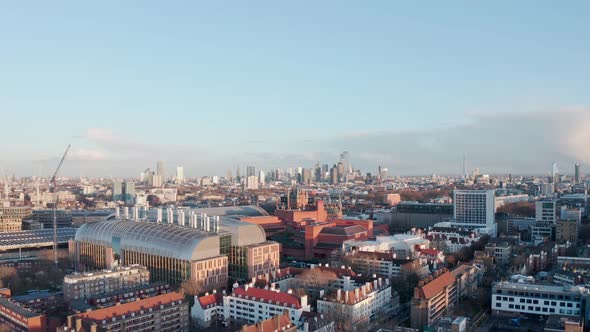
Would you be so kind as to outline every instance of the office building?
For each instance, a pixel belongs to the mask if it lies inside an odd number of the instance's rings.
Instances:
[[[425,279],[420,281],[418,285],[414,290],[414,295],[411,306],[411,327],[417,329],[421,330],[435,323],[442,317],[448,313],[450,308],[454,307],[458,298],[458,294],[456,278],[453,274],[445,269],[441,269]]]
[[[260,171],[258,175],[259,175],[259,180],[260,186],[264,187],[266,182],[266,175],[264,171]]]
[[[136,192],[135,191],[135,184],[133,181],[129,180],[130,181],[125,181],[123,191],[123,200],[125,204],[130,205],[134,204],[134,200]]]
[[[176,182],[177,184],[181,184],[184,183],[184,170],[183,166],[178,166],[176,169]]]
[[[246,176],[248,177],[252,176],[256,176],[256,167],[254,166],[247,166],[246,171]]]
[[[543,222],[551,224],[555,224],[557,217],[557,206],[555,200],[542,200],[535,203],[535,210],[536,218],[535,218],[537,222]]]
[[[165,165],[163,161],[158,161],[157,164],[157,170],[156,175],[158,175],[163,182],[166,182]]]
[[[92,332],[113,331],[147,331],[180,332],[189,330],[189,325],[188,304],[185,300],[183,294],[175,292],[161,295],[102,309],[94,310],[86,313],[82,313],[68,317],[66,326],[57,330],[60,331],[88,331]]]
[[[575,166],[574,178],[575,184],[580,184],[582,182],[581,179],[581,171],[580,164],[576,163]]]
[[[43,210],[32,210],[32,214],[25,220],[31,220],[42,224],[44,229],[53,229],[54,214],[54,210],[50,209],[45,209]],[[57,227],[59,228],[72,226],[72,212],[65,210],[57,210],[55,211]]]
[[[454,190],[454,218],[453,223],[461,227],[487,229],[483,231],[495,237],[496,232],[495,217],[496,207],[494,190]]]
[[[23,219],[31,215],[31,207],[0,207],[0,232],[4,233],[13,232],[17,232],[22,231],[22,223]]]
[[[579,223],[575,220],[559,220],[556,224],[556,241],[564,242],[568,241],[572,243],[576,243],[578,239]]]
[[[64,300],[69,301],[88,298],[97,295],[135,287],[148,284],[150,280],[150,274],[146,267],[135,265],[137,266],[117,267],[111,270],[101,270],[90,272],[69,274],[64,277],[63,288]]]
[[[520,314],[533,314],[546,316],[550,315],[573,316],[580,317],[582,314],[582,309],[585,297],[589,295],[589,291],[583,287],[576,286],[562,285],[558,286],[540,283],[535,283],[533,277],[515,276],[509,281],[502,281],[495,284],[492,289],[492,313],[497,314],[513,315]]]
[[[350,160],[350,153],[347,151],[345,151],[340,154],[340,163],[342,163],[342,171],[341,176],[343,176],[347,174],[352,173],[352,166]]]
[[[338,184],[339,180],[338,167],[335,165],[331,168],[329,176],[330,184],[334,185]]]
[[[552,164],[551,179],[551,183],[556,184],[558,184],[560,181],[559,171],[558,166],[556,162],[553,162]]]
[[[118,201],[122,201],[123,199],[123,183],[120,181],[114,181],[112,187],[112,201],[116,202]]]
[[[257,190],[259,187],[259,178],[256,176],[249,176],[246,178],[245,189],[248,190]]]
[[[377,222],[390,224],[393,229],[397,231],[407,231],[413,228],[427,228],[433,226],[437,223],[445,221],[453,218],[454,208],[452,204],[436,204],[428,203],[406,202],[401,202],[389,212],[380,212],[376,214]]]
[[[346,174],[345,173],[345,167],[343,163],[341,162],[340,161],[337,165],[337,171],[338,179],[342,179]]]

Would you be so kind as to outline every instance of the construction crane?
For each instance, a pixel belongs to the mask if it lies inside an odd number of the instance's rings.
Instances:
[[[59,195],[55,194],[55,202],[53,208],[53,246],[55,266],[59,265],[58,264],[58,256],[57,249],[58,245],[57,240],[57,214],[58,196]],[[55,193],[56,185],[56,178],[70,149],[71,145],[68,145],[49,183],[49,189],[50,193]]]

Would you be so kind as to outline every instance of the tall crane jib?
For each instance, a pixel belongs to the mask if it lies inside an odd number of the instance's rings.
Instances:
[[[58,199],[59,195],[55,194],[55,202],[53,208],[53,241],[54,261],[57,267],[58,263],[58,255],[57,250],[58,246],[57,235],[57,213]],[[71,145],[68,145],[49,183],[49,187],[50,193],[56,193],[56,178],[62,166],[71,147]]]

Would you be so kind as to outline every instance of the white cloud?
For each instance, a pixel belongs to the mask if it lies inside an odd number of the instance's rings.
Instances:
[[[558,161],[563,169],[569,170],[568,165],[578,161],[590,166],[590,150],[587,146],[590,141],[590,108],[538,112],[508,112],[484,115],[478,114],[464,124],[428,130],[398,132],[400,131],[367,133],[350,137],[339,137],[327,142],[336,150],[351,150],[353,163],[357,167],[368,170],[376,168],[379,164],[390,167],[395,174],[426,174],[431,172],[456,174],[460,172],[463,151],[467,153],[469,168],[478,167],[484,171],[492,173],[544,173],[548,171],[553,160]]]
[[[68,154],[68,159],[78,161],[104,161],[108,159],[106,154],[103,151],[91,149],[82,148],[78,149],[71,149]]]

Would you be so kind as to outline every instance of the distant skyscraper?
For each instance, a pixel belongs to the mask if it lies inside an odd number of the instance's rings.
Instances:
[[[264,186],[266,181],[266,175],[264,171],[259,171],[259,182],[261,186]]]
[[[345,167],[343,163],[341,162],[339,162],[337,166],[337,174],[339,179],[343,177],[345,174]]]
[[[252,176],[256,176],[256,167],[254,166],[247,166],[247,171],[246,176],[248,177]]]
[[[184,168],[182,166],[178,166],[176,169],[176,180],[179,184],[184,182]]]
[[[343,165],[344,171],[347,174],[351,172],[352,166],[350,162],[350,153],[347,151],[345,151],[340,154],[340,161]]]
[[[335,165],[331,168],[330,173],[330,183],[334,185],[337,184],[338,184],[339,177],[338,176],[338,167]]]
[[[162,181],[164,181],[166,180],[165,169],[165,165],[163,161],[158,161],[157,164],[157,170],[156,175],[157,175],[161,177]]]
[[[124,183],[123,194],[123,199],[125,202],[125,204],[129,205],[133,204],[133,202],[135,195],[135,183],[132,181],[127,181]]]
[[[576,163],[575,166],[575,182],[576,184],[580,184],[581,182],[581,175],[580,164]]]
[[[455,222],[463,226],[471,228],[486,228],[495,229],[495,190],[454,190],[454,216]]]
[[[303,168],[302,179],[302,184],[306,185],[310,185],[312,182],[312,170],[307,168],[305,168],[304,170]]]
[[[115,201],[122,201],[123,199],[123,186],[122,182],[118,181],[114,181],[113,183],[112,190],[112,200]]]
[[[388,168],[382,167],[383,166],[378,166],[378,176],[381,180],[385,180],[389,177],[389,173]]]
[[[259,180],[257,176],[249,176],[246,178],[245,189],[248,190],[255,190],[259,188]]]
[[[328,164],[323,164],[322,167],[322,179],[327,179],[329,178],[329,174],[330,168]]]
[[[164,182],[161,176],[159,175],[153,175],[152,178],[152,183],[151,185],[158,188],[163,187]]]
[[[551,174],[552,182],[555,184],[559,183],[560,179],[559,178],[559,171],[558,166],[556,162],[553,162],[552,167],[552,172]]]
[[[463,155],[462,168],[462,175],[464,179],[467,179],[468,177],[466,161],[466,154],[464,151]]]

